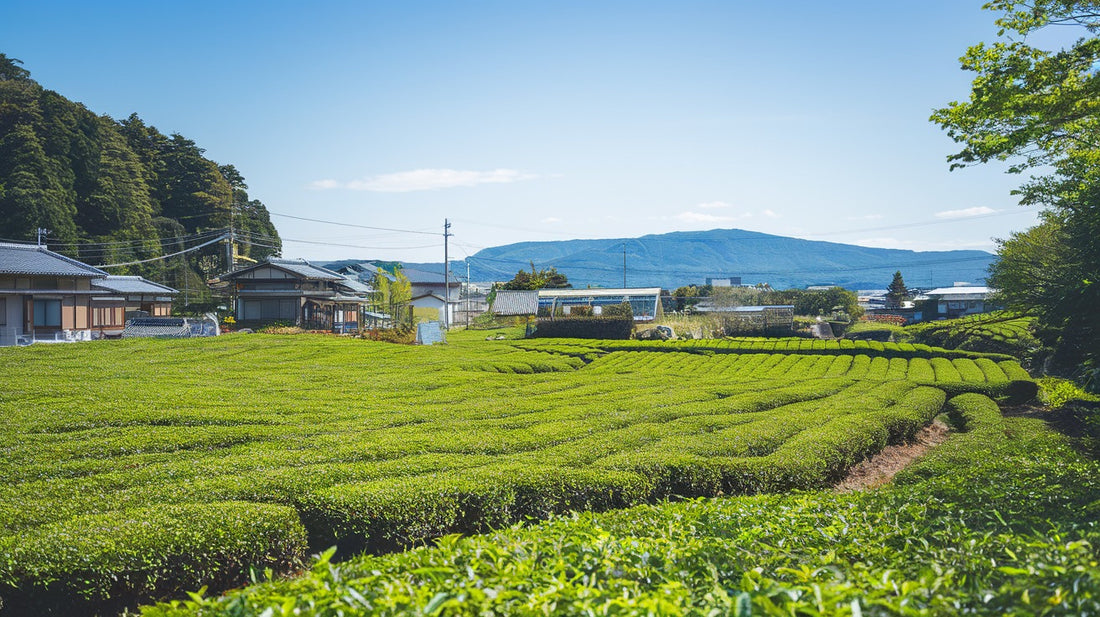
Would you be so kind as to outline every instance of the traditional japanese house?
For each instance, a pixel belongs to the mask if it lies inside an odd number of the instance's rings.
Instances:
[[[355,278],[343,275],[300,259],[295,260],[269,258],[268,260],[221,276],[220,280],[230,284],[230,290],[236,297],[235,307],[238,325],[251,326],[281,322],[311,329],[347,332],[358,330],[360,314],[369,303],[370,288]]]

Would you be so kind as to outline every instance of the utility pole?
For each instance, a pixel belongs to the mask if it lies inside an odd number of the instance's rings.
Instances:
[[[466,329],[470,329],[470,315],[471,305],[470,296],[471,292],[470,287],[470,268],[469,257],[467,257],[466,262],[467,275],[466,280]]]
[[[623,288],[625,289],[627,286],[627,257],[626,244],[624,241],[623,246]]]
[[[234,255],[235,227],[235,203],[231,203],[230,213],[231,215],[229,232],[227,237],[226,250],[226,272],[232,272],[235,266]]]
[[[450,325],[449,313],[450,303],[449,276],[449,264],[448,241],[450,236],[449,229],[451,226],[448,219],[445,219],[444,228],[444,263],[445,285],[443,316],[444,328],[448,329]]]
[[[39,227],[37,230],[37,243],[38,247],[43,245],[43,237],[49,234],[51,232],[48,229]]]

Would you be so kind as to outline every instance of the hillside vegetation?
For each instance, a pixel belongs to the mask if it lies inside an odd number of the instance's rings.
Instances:
[[[910,326],[905,329],[914,341],[934,346],[954,349],[1007,354],[1020,358],[1030,358],[1040,351],[1041,344],[1034,334],[1037,318],[1004,311],[991,312],[957,319],[929,322]]]
[[[330,337],[243,335],[184,341],[134,340],[0,350],[7,385],[0,395],[0,598],[13,614],[119,608],[137,600],[176,596],[208,584],[214,590],[249,580],[251,568],[288,571],[310,552],[338,546],[338,556],[403,549],[451,533],[482,532],[571,510],[603,510],[679,498],[823,488],[842,476],[848,467],[891,443],[905,440],[942,411],[946,398],[968,392],[1002,397],[1034,395],[1035,385],[1014,361],[997,356],[889,344],[747,339],[661,343],[610,341],[486,341],[456,333],[446,347],[407,347]]]
[[[138,262],[189,249],[219,236],[231,223],[239,233],[239,253],[258,259],[279,252],[281,243],[264,205],[247,195],[244,177],[231,165],[220,165],[202,155],[204,150],[180,134],[165,135],[133,114],[121,121],[96,113],[36,83],[18,61],[0,54],[0,240],[35,241],[37,228],[49,229],[46,239],[51,249],[95,265]],[[174,287],[205,294],[205,280],[224,269],[224,251],[215,245],[169,260],[156,260],[110,269],[111,274],[139,274]]]

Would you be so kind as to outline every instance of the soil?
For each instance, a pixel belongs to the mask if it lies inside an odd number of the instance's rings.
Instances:
[[[944,442],[949,436],[950,428],[938,419],[917,433],[913,441],[904,444],[888,445],[880,452],[869,459],[863,461],[851,468],[845,478],[835,486],[835,490],[841,493],[878,487],[890,481],[895,475],[928,450]]]

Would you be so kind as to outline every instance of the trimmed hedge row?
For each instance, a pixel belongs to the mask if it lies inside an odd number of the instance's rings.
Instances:
[[[537,338],[607,339],[629,339],[634,330],[634,323],[633,318],[614,318],[599,317],[595,318],[557,318],[552,320],[540,319],[532,337]]]
[[[653,351],[657,352],[680,351],[726,353],[763,353],[842,354],[861,353],[889,358],[927,358],[938,357],[950,359],[961,358],[987,358],[1000,361],[1014,359],[1012,355],[937,348],[921,344],[898,343],[858,340],[825,340],[798,338],[730,338],[726,339],[703,339],[660,341],[585,341],[589,345],[608,351]]]
[[[581,514],[482,536],[441,538],[431,548],[377,557],[365,556],[333,567],[326,553],[303,576],[259,585],[218,597],[145,608],[146,617],[223,617],[431,614],[526,615],[538,614],[769,615],[1093,615],[1100,612],[1100,574],[1095,551],[1100,465],[1082,460],[1040,421],[1020,418],[1001,419],[993,402],[968,395],[948,404],[971,409],[970,432],[956,433],[901,475],[906,480],[878,490],[847,493],[816,492],[674,502],[600,514]]]
[[[269,336],[187,341],[141,341],[61,348],[0,350],[7,378],[0,402],[0,532],[6,551],[36,564],[37,538],[89,537],[88,525],[130,534],[111,522],[122,515],[148,524],[148,534],[181,534],[197,543],[191,550],[167,545],[162,554],[197,563],[217,553],[219,515],[204,516],[209,504],[263,519],[270,503],[292,508],[315,551],[337,543],[345,550],[391,550],[454,531],[468,532],[574,508],[603,509],[668,497],[818,486],[885,441],[904,438],[912,410],[903,403],[919,387],[909,379],[907,359],[859,354],[738,354],[683,348],[691,353],[606,352],[599,344],[558,343],[561,352],[519,350],[509,342],[451,342],[449,346],[409,347],[331,338]],[[126,544],[104,544],[103,571],[121,567],[112,597],[161,592],[125,572]],[[0,572],[0,596],[45,597],[28,572],[11,567]],[[66,584],[78,598],[102,598],[103,581],[70,568]],[[226,542],[243,562],[254,562],[252,548],[271,545],[259,531],[250,544]],[[470,373],[471,366],[529,366],[531,374]],[[962,392],[1006,384],[957,382]],[[601,356],[585,365],[575,353]],[[804,440],[806,447],[785,447],[791,440]],[[289,552],[272,548],[272,560]],[[229,580],[210,576],[212,586]],[[566,370],[537,372],[539,366]]]
[[[155,599],[208,586],[223,589],[246,583],[254,572],[268,569],[283,572],[299,567],[306,553],[306,535],[297,512],[290,507],[236,502],[187,504],[94,514],[24,532],[21,537],[0,539],[0,590],[4,614],[83,613],[91,603],[104,612],[120,612],[124,607],[135,608],[137,601]]]

